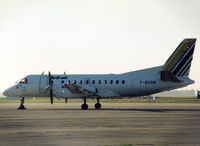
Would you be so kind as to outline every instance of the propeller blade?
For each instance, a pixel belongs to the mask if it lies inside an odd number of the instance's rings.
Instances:
[[[52,86],[52,77],[50,71],[49,72],[49,85]]]
[[[49,79],[50,93],[50,101],[52,105],[53,103],[53,91],[52,87],[53,83],[52,78],[50,71],[49,72],[49,76],[48,74]]]
[[[54,90],[50,89],[50,99],[52,105],[53,103],[53,91]]]

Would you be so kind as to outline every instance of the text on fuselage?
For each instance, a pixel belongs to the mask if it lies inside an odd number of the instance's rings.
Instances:
[[[154,80],[140,80],[140,84],[156,84],[156,81]]]
[[[69,77],[65,76],[53,76],[50,78],[55,79],[67,79]]]

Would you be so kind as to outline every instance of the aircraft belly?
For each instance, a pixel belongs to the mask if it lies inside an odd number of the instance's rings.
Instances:
[[[99,90],[98,96],[99,95],[101,97],[118,97],[121,95],[111,90]]]

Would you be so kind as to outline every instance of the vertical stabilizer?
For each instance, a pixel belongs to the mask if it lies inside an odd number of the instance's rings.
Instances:
[[[172,75],[179,77],[188,76],[190,71],[191,64],[193,57],[194,50],[195,46],[196,39],[184,39],[179,45],[173,53],[166,62],[163,67],[161,71],[162,72],[167,72],[165,71],[172,73]]]

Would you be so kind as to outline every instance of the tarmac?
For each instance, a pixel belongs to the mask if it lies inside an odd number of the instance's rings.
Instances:
[[[195,145],[200,145],[200,104],[178,103],[102,103],[102,110],[94,110],[94,103],[89,103],[89,110],[81,110],[80,106],[83,103],[56,103],[52,105],[49,103],[25,103],[27,110],[16,110],[20,103],[0,103],[0,146],[13,145],[53,145],[102,145],[137,145],[141,146],[146,145],[178,145],[182,146]]]

